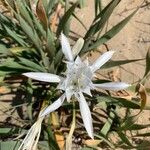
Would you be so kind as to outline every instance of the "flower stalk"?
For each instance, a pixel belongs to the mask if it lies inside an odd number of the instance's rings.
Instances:
[[[75,102],[73,99],[73,115],[71,127],[68,135],[66,141],[66,150],[71,150],[72,148],[72,137],[75,129],[76,123],[76,113],[75,106]]]

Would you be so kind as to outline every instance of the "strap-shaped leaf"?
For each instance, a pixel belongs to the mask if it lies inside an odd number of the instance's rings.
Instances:
[[[98,98],[97,96],[97,101],[100,102],[104,101],[108,102],[112,104],[119,105],[119,106],[133,109],[140,109],[140,104],[133,101],[130,101],[123,98],[114,97],[106,96],[99,96]]]
[[[19,62],[17,62],[13,59],[11,58],[7,58],[9,59],[4,59],[0,64],[0,69],[3,73],[4,75],[6,71],[6,75],[8,73],[17,73],[27,71],[37,71],[37,69],[22,65],[23,64],[19,64]]]
[[[32,41],[34,45],[35,45],[38,50],[41,48],[42,48],[41,41],[36,32],[34,28],[33,30],[30,26],[20,15],[16,14],[16,16],[18,19],[20,23],[20,25],[22,29],[26,34]]]
[[[47,52],[49,56],[49,57],[53,59],[55,55],[56,50],[55,43],[55,38],[53,33],[49,28],[47,31],[47,39],[46,43],[47,41],[46,48]]]
[[[6,26],[4,24],[4,28],[9,36],[13,39],[18,43],[23,46],[27,46],[27,42],[26,44],[22,38],[20,38],[20,37],[17,33]]]
[[[14,25],[16,25],[12,19],[8,16],[6,16],[1,13],[0,14],[0,25],[4,24],[9,27],[17,27]]]
[[[119,23],[112,28],[101,37],[97,40],[96,41],[96,42],[92,44],[89,48],[89,50],[95,49],[96,48],[102,44],[105,43],[112,38],[120,31],[122,30],[122,29],[129,21],[137,11],[138,10],[135,11],[127,17],[124,19]]]
[[[110,140],[105,136],[102,134],[95,134],[97,135],[93,135],[96,137],[97,137],[97,138],[102,140],[106,143],[113,149],[114,149],[114,145],[110,142],[112,141],[108,141]]]
[[[7,48],[6,47],[5,45],[1,44],[0,45],[0,56],[3,55],[11,55],[11,51]]]
[[[78,4],[79,3],[76,3],[74,4],[69,8],[60,21],[60,22],[57,29],[57,36],[59,36],[62,31],[63,31],[66,24],[70,18]]]
[[[109,69],[109,68],[123,65],[134,62],[143,60],[145,59],[132,59],[130,60],[118,60],[114,61],[112,60],[108,62],[107,62],[99,69]]]
[[[87,28],[79,17],[74,13],[73,12],[73,17],[81,24],[86,31],[87,31]]]
[[[133,146],[129,140],[125,133],[121,132],[118,132],[118,134],[122,141],[124,143],[131,147],[133,147]]]
[[[138,119],[141,113],[139,113],[133,116],[128,116],[126,120],[122,123],[121,127],[118,128],[118,130],[119,132],[124,130],[124,131],[130,128],[130,126],[131,128],[133,124],[134,126],[134,124]]]
[[[20,142],[12,140],[8,140],[10,141],[5,141],[0,143],[0,149],[3,150],[17,150],[19,148]]]
[[[129,131],[134,130],[140,130],[150,127],[150,124],[134,124],[128,128],[124,129],[127,130],[131,130]]]
[[[102,1],[100,0],[95,0],[95,19],[97,15],[98,17],[98,15],[102,10]]]
[[[96,34],[105,24],[108,20],[112,13],[114,9],[118,4],[121,0],[112,0],[99,14],[94,20],[95,23],[91,26],[87,33],[86,32],[85,39],[86,39]],[[96,20],[101,19],[98,21]]]
[[[42,72],[46,72],[45,68],[41,66],[38,64],[34,63],[34,62],[29,60],[22,57],[18,57],[18,59],[21,61],[18,63],[24,66],[28,66],[26,67],[34,68],[32,69],[38,71]]]
[[[114,117],[115,119],[115,115],[112,111],[111,113],[110,111],[109,116],[106,122],[102,128],[100,132],[102,133],[100,134],[104,134],[102,135],[107,136],[108,133],[112,125],[113,121]]]
[[[40,37],[41,35],[45,38],[44,39],[48,38],[46,36],[46,32],[43,27],[39,20],[38,19],[33,12],[29,11],[31,12],[29,12],[33,19],[34,25],[37,32]]]
[[[49,0],[48,5],[47,3],[47,7],[44,3],[44,5],[47,11],[47,14],[51,14],[53,10],[53,6],[54,8],[56,3],[57,5],[57,0]]]
[[[28,7],[25,1],[20,0],[16,0],[15,3],[16,7],[18,12],[16,12],[22,16],[22,18],[24,18],[27,23],[33,28],[34,26],[33,27],[33,22],[31,17],[27,8]]]

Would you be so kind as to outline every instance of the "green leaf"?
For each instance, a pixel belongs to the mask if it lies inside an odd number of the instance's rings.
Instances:
[[[25,1],[20,0],[16,0],[15,2],[17,9],[22,17],[23,19],[24,17],[25,21],[27,21],[28,24],[33,28],[34,28],[32,19],[27,9],[28,6],[27,6]]]
[[[73,13],[73,16],[83,27],[87,32],[87,28],[82,21],[77,15]]]
[[[48,142],[46,141],[39,141],[38,144],[38,148],[41,150],[50,150],[49,147]]]
[[[11,128],[0,128],[0,134],[10,134],[8,133],[12,132],[13,129]]]
[[[108,96],[98,96],[97,98],[97,102],[102,102],[103,101],[117,105],[119,105],[119,106],[133,109],[140,109],[140,104],[136,103],[137,102],[127,100],[123,98],[114,97]]]
[[[45,128],[46,134],[47,132],[46,137],[48,138],[49,148],[49,149],[54,150],[60,150],[58,145],[53,134],[52,130],[50,126],[49,126]],[[47,121],[50,123],[50,120]]]
[[[16,25],[13,20],[10,20],[12,19],[8,16],[6,16],[1,13],[0,16],[0,23],[6,25],[8,27],[14,27]]]
[[[92,44],[89,48],[90,50],[93,49],[97,48],[99,46],[104,43],[105,43],[112,38],[119,32],[122,30],[122,29],[129,21],[137,11],[138,10],[135,11],[119,23],[112,28],[101,37],[100,38],[96,40],[96,42]]]
[[[142,134],[137,134],[133,136],[135,137],[149,137],[150,135],[150,133],[140,133]]]
[[[55,55],[56,51],[55,43],[54,39],[55,39],[54,35],[50,29],[48,29],[47,34],[47,42],[46,49],[49,56],[49,57],[53,59]]]
[[[121,132],[117,132],[119,136],[123,142],[124,143],[128,145],[129,146],[133,147],[133,146],[129,140],[128,139],[127,135],[125,133]]]
[[[55,60],[55,65],[57,68],[62,61],[63,55],[63,54],[61,50],[60,50],[56,53]]]
[[[47,10],[47,14],[51,14],[53,10],[53,9],[55,6],[56,3],[57,5],[57,0],[49,0],[46,10]]]
[[[17,17],[20,23],[20,27],[21,26],[23,30],[26,34],[32,41],[34,45],[35,45],[38,50],[42,48],[41,40],[39,38],[35,30],[30,27],[30,26],[20,15],[16,14]]]
[[[1,61],[0,65],[0,69],[2,72],[0,73],[6,73],[4,72],[9,73],[19,73],[25,71],[38,71],[36,69],[29,67],[19,64],[19,62],[15,62],[15,60],[11,58],[7,58],[9,59],[6,59],[2,61]]]
[[[95,23],[91,26],[87,33],[86,32],[85,39],[86,39],[96,34],[105,24],[108,20],[114,9],[118,4],[121,0],[112,0],[99,14],[99,16],[98,14],[94,20]],[[100,18],[100,19],[98,22],[97,20]]]
[[[7,49],[11,52],[11,54],[17,55],[22,54],[24,51],[29,52],[31,52],[36,53],[35,49],[28,47],[12,47]],[[30,53],[30,54],[31,54],[32,53]]]
[[[0,142],[0,149],[3,150],[18,150],[19,146],[20,146],[20,142],[11,140],[10,140],[6,142]]]
[[[42,35],[46,41],[47,36],[46,38],[46,32],[43,27],[42,25],[33,12],[29,11],[29,12],[33,19],[34,25],[35,27],[34,28],[37,32],[40,37]]]
[[[32,119],[33,121],[33,105],[32,107],[33,103],[32,101],[33,97],[33,92],[32,79],[28,78],[30,79],[27,80],[26,89],[25,93],[26,91],[26,96],[25,96],[27,104],[28,102],[27,109],[27,113],[31,121]]]
[[[65,29],[65,26],[68,21],[73,13],[78,4],[79,3],[76,3],[74,4],[69,8],[60,21],[60,22],[57,29],[57,36],[59,36],[61,32]]]
[[[95,18],[96,18],[98,14],[102,11],[102,1],[100,0],[95,0]]]
[[[48,69],[49,71],[49,72],[53,73],[57,73],[55,71],[54,61],[52,61]]]
[[[1,54],[6,55],[11,55],[11,51],[10,53],[9,49],[7,49],[5,45],[1,44],[0,45],[0,56]]]
[[[114,149],[114,146],[104,135],[100,134],[96,135],[98,134],[94,135],[96,137],[102,140],[106,143],[113,149]]]
[[[111,61],[105,63],[100,69],[109,69],[109,68],[118,66],[130,63],[143,60],[145,59],[133,59],[131,60],[119,60],[115,61],[111,60]]]
[[[17,58],[21,61],[18,63],[24,66],[26,66],[36,71],[45,72],[46,72],[46,69],[38,64],[34,63],[34,62],[24,58],[20,57]]]
[[[20,38],[18,34],[14,31],[11,30],[11,29],[4,25],[4,28],[9,36],[13,38],[11,39],[13,39],[21,45],[23,46],[27,46],[27,42],[26,44],[23,39]]]
[[[129,131],[134,130],[140,130],[150,127],[150,124],[143,124],[145,125],[139,124],[133,124],[133,125],[126,129],[127,130],[131,130]]]
[[[24,2],[26,5],[27,6],[31,8],[31,4],[30,0],[25,0]]]
[[[138,113],[138,114],[127,118],[122,124],[121,127],[120,126],[118,130],[120,131],[125,130],[123,131],[127,130],[132,127],[132,124],[133,126],[135,122],[136,122],[140,115],[139,114],[141,113]]]
[[[115,119],[115,114],[112,112],[110,112],[109,117],[104,125],[101,130],[100,133],[104,135],[105,137],[107,135],[112,125],[113,121],[114,117]]]
[[[79,0],[79,3],[81,10],[84,6],[85,8],[86,2],[87,4],[86,0]]]

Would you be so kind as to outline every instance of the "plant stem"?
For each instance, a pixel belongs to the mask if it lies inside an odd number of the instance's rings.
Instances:
[[[71,150],[72,148],[72,136],[75,129],[76,121],[76,116],[75,105],[75,101],[73,101],[73,115],[71,127],[69,133],[68,137],[67,135],[66,144],[66,150]]]

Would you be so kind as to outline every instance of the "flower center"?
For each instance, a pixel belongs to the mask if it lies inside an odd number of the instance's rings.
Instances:
[[[91,82],[91,81],[93,74],[90,68],[86,63],[82,62],[80,58],[79,57],[74,61],[76,62],[68,62],[67,65],[67,69],[65,73],[66,77],[67,78],[62,79],[61,83],[59,84],[57,88],[62,90],[65,91],[70,92],[72,94],[79,92],[83,92],[88,88],[90,88]]]
[[[75,64],[74,64],[70,70],[68,70],[67,79],[66,88],[70,88],[72,91],[76,92],[83,91],[88,85],[89,87],[90,81],[91,83],[92,74],[90,68],[84,64],[79,65]]]

